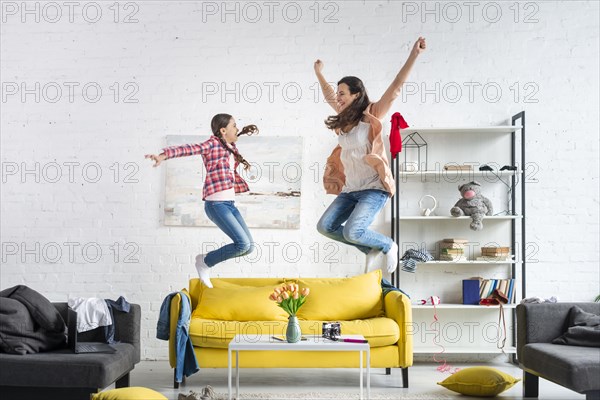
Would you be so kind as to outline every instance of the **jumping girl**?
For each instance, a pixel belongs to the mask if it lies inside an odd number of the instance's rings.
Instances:
[[[386,266],[389,273],[395,272],[398,261],[398,246],[391,238],[367,228],[395,191],[394,179],[390,169],[383,141],[381,120],[391,108],[392,104],[399,94],[417,58],[426,48],[425,38],[418,37],[406,62],[379,101],[371,103],[362,81],[358,78],[351,76],[344,77],[337,84],[337,93],[322,74],[323,62],[318,59],[314,64],[314,69],[326,101],[338,113],[327,118],[325,125],[336,133],[339,143],[328,158],[324,176],[324,186],[327,193],[338,195],[317,223],[317,230],[325,236],[355,247],[367,255],[367,271],[382,252],[386,257]]]
[[[207,287],[212,288],[212,284],[210,280],[210,269],[217,264],[226,260],[251,253],[254,249],[252,237],[246,224],[234,203],[236,193],[243,193],[249,190],[248,186],[236,170],[239,164],[243,164],[246,170],[251,165],[243,158],[236,148],[235,143],[242,134],[250,135],[258,133],[258,128],[254,125],[245,126],[240,133],[233,118],[230,114],[216,114],[211,121],[211,129],[214,135],[205,142],[198,144],[189,144],[164,148],[162,153],[158,155],[145,155],[155,162],[154,167],[160,165],[162,161],[172,158],[201,154],[207,173],[204,184],[202,197],[206,214],[233,242],[218,249],[196,257],[196,266],[200,279]]]

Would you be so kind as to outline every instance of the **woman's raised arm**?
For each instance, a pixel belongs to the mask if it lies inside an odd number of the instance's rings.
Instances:
[[[419,37],[415,43],[407,60],[379,101],[373,104],[371,111],[372,114],[378,118],[383,118],[391,107],[394,101],[399,95],[403,85],[406,81],[418,56],[426,49],[426,43],[425,38]]]
[[[336,95],[334,88],[329,84],[322,74],[322,70],[324,65],[322,61],[319,59],[314,62],[314,69],[320,85],[322,92],[327,103],[337,112],[339,111]]]

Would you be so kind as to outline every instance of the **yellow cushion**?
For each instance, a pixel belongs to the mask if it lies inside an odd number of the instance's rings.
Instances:
[[[201,299],[193,313],[191,318],[199,318],[216,320],[239,321],[287,320],[287,313],[268,298],[276,286],[243,286],[232,284],[219,283],[221,287],[205,288],[202,290]]]
[[[92,400],[168,400],[168,398],[161,394],[153,390],[142,387],[129,387],[125,388],[122,388],[105,391],[92,395]]]
[[[285,335],[287,321],[231,321],[209,320],[197,318],[192,318],[189,330],[192,343],[195,347],[210,348],[220,348],[225,349],[236,334],[242,334],[249,338],[259,335]],[[397,343],[400,336],[400,329],[397,323],[392,319],[383,317],[363,320],[341,321],[341,330],[343,334],[359,334],[364,336],[369,342],[371,348],[389,346]],[[306,336],[321,335],[323,321],[310,321],[300,320],[301,333]]]
[[[305,304],[298,310],[298,318],[308,320],[322,320],[326,321],[364,319],[384,315],[382,303],[381,270],[377,270],[367,274],[346,278],[307,278],[298,280],[300,287],[310,287],[310,293]]]
[[[521,380],[513,377],[494,368],[488,367],[471,367],[460,370],[447,378],[438,384],[448,389],[458,393],[471,396],[488,397],[493,397],[510,388]]]

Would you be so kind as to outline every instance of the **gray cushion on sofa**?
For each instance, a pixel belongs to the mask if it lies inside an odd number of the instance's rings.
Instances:
[[[526,369],[534,371],[543,376],[551,377],[554,382],[572,389],[580,393],[597,389],[598,386],[597,381],[600,374],[600,348],[595,348],[576,346],[560,345],[548,343],[535,343],[525,345],[522,350],[522,356],[527,365]]]
[[[112,344],[118,351],[113,354],[94,353],[86,354],[74,354],[68,349],[58,350],[51,352],[24,355],[0,354],[0,365],[10,365],[10,368],[0,368],[0,381],[8,383],[12,386],[63,387],[94,387],[103,388],[108,386],[120,377],[125,371],[129,371],[136,362],[136,352],[133,345],[125,343]]]

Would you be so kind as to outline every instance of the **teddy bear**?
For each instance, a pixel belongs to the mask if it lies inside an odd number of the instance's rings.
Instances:
[[[489,216],[493,214],[493,209],[491,201],[480,193],[481,189],[481,185],[477,181],[473,181],[459,186],[458,188],[461,194],[461,198],[450,211],[452,216],[457,217],[466,215],[467,216],[471,216],[472,220],[470,227],[473,230],[477,231],[482,230],[483,226],[482,222],[483,216],[487,215]]]

